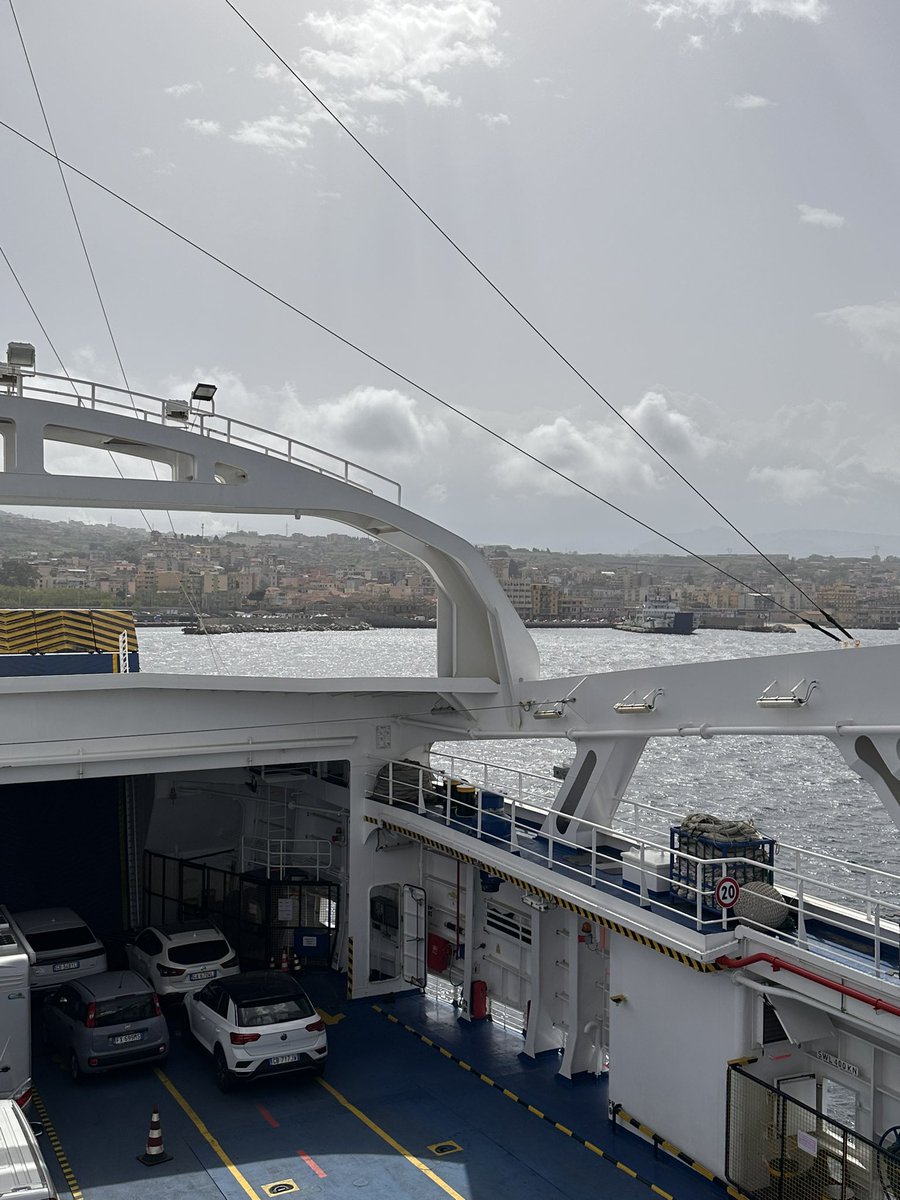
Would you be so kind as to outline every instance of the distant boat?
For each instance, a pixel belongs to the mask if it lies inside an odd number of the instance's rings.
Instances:
[[[658,598],[645,600],[630,619],[615,623],[614,628],[628,632],[674,634],[692,634],[696,626],[695,615],[690,611],[680,611],[677,602],[671,598]]]

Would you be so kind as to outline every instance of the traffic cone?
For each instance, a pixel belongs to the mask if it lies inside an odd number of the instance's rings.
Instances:
[[[280,971],[288,973],[290,969],[289,965],[288,952],[286,946],[282,951]]]
[[[274,953],[270,955],[269,964],[269,969],[274,970],[276,965],[275,961],[275,957]]]
[[[301,969],[301,965],[299,956],[295,950],[293,957],[293,969],[294,973],[299,973]]]
[[[152,1111],[150,1124],[145,1153],[136,1157],[144,1166],[155,1166],[172,1160],[173,1156],[166,1154],[164,1148],[158,1107],[154,1105]]]

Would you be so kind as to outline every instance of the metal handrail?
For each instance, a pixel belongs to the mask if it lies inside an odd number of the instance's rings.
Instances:
[[[709,859],[670,846],[667,834],[657,842],[639,832],[632,833],[567,814],[566,835],[555,831],[551,822],[542,832],[534,817],[545,818],[548,810],[507,795],[504,815],[509,821],[508,835],[486,830],[479,797],[471,804],[451,795],[450,776],[444,776],[445,786],[437,791],[432,785],[442,773],[431,765],[419,765],[415,808],[418,813],[521,855],[553,870],[564,864],[567,877],[607,890],[643,907],[684,920],[686,904],[671,904],[664,893],[649,894],[647,883],[648,856],[664,854],[668,862],[686,864],[675,885],[690,898],[687,906],[697,930],[707,934],[728,930],[734,922],[729,909],[709,916],[715,880],[734,873],[739,877],[748,870],[768,874],[785,897],[797,922],[795,931],[776,930],[743,917],[739,921],[797,945],[827,961],[863,969],[845,951],[842,959],[836,945],[829,957],[819,941],[810,938],[806,922],[816,919],[843,933],[872,941],[875,976],[899,987],[900,979],[894,960],[900,938],[900,918],[895,897],[888,901],[874,896],[868,880],[866,892],[802,872],[804,852],[849,871],[860,871],[900,885],[900,876],[791,847],[796,856],[793,869],[780,862],[769,863],[739,855]],[[622,868],[622,852],[638,851],[639,883],[637,895],[603,868]],[[406,792],[400,801],[395,795],[394,767],[409,773],[410,763],[387,763],[387,794],[376,788],[375,798],[410,810],[409,779],[403,781]],[[575,852],[579,858],[559,863],[559,848]],[[379,772],[369,776],[378,785]],[[885,958],[885,947],[891,948],[891,958]],[[460,818],[460,810],[469,810],[465,819]],[[809,891],[809,884],[825,895]],[[615,847],[615,855],[602,847]],[[540,838],[539,850],[532,845]]]
[[[265,867],[268,877],[274,874],[283,876],[286,871],[294,869],[313,869],[318,881],[320,872],[332,867],[332,844],[328,839],[308,838],[280,838],[246,837],[241,839],[241,861],[243,871],[253,866]],[[299,847],[312,847],[305,851]]]
[[[49,397],[95,411],[109,410],[161,426],[173,427],[166,407],[176,402],[191,414],[191,431],[214,440],[249,449],[317,472],[371,493],[376,489],[351,476],[351,470],[379,483],[396,494],[390,498],[400,504],[402,492],[400,483],[359,463],[310,444],[241,420],[201,409],[189,401],[174,400],[111,385],[64,376],[37,373],[32,376],[19,376],[18,393],[23,396]],[[35,380],[50,380],[75,388],[74,394],[59,388],[40,386]],[[312,452],[333,464],[332,468],[306,459],[298,451]],[[102,397],[98,392],[109,392],[130,398],[128,404]],[[135,398],[152,402],[157,408],[138,407],[134,403]],[[260,440],[260,436],[271,440],[275,444],[268,445]],[[78,388],[87,389],[87,395],[79,395]]]

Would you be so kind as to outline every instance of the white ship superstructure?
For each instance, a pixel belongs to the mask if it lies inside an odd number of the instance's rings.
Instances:
[[[18,374],[0,397],[0,503],[328,517],[408,551],[433,572],[438,590],[437,662],[432,678],[206,678],[139,673],[0,679],[0,795],[8,828],[27,827],[26,799],[65,793],[84,808],[84,838],[69,853],[89,856],[104,789],[115,787],[124,821],[120,859],[108,868],[127,924],[200,907],[240,926],[261,957],[289,948],[346,974],[350,998],[378,998],[427,987],[456,1001],[461,1021],[477,1022],[492,1005],[522,1019],[526,1057],[556,1053],[560,1077],[607,1076],[611,1118],[749,1193],[791,1182],[795,1196],[891,1196],[893,1159],[876,1145],[900,1120],[899,878],[789,845],[775,849],[764,836],[718,837],[687,828],[678,797],[650,806],[628,786],[650,739],[690,741],[699,755],[713,738],[824,737],[871,787],[900,826],[900,647],[860,648],[542,679],[533,643],[482,556],[462,539],[402,507],[393,484],[355,465],[212,413],[199,402],[125,396],[92,383]],[[104,448],[158,464],[159,480],[48,474],[42,457],[47,440]],[[510,739],[562,738],[575,758],[562,784],[491,766],[482,742]],[[438,756],[436,742],[470,740],[468,761]],[[3,880],[5,897],[29,884],[24,868]],[[48,848],[64,833],[48,824],[42,834]],[[265,925],[253,912],[272,900]],[[787,778],[782,802],[795,803]]]

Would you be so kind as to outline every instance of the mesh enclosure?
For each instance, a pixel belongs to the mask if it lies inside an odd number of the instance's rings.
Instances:
[[[900,1200],[900,1160],[840,1121],[787,1095],[768,1084],[753,1077],[739,1067],[729,1067],[728,1079],[726,1150],[726,1176],[744,1195],[756,1200]]]

